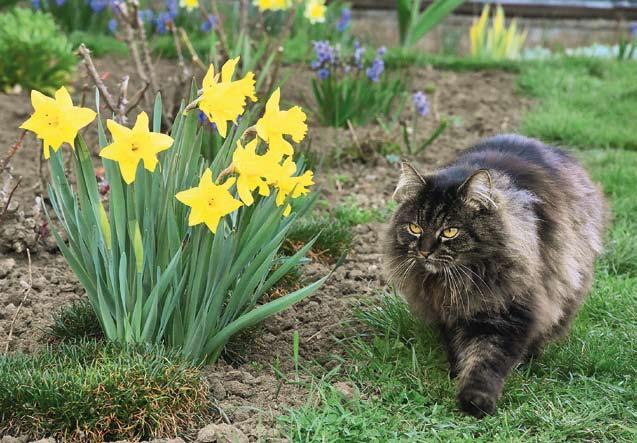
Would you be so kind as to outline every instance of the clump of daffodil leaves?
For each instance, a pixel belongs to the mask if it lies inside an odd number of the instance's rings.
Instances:
[[[132,127],[107,119],[108,137],[99,114],[87,108],[74,106],[67,90],[61,87],[52,98],[32,90],[33,115],[21,126],[41,138],[45,157],[50,159],[51,178],[48,192],[57,220],[51,224],[65,232],[53,229],[59,248],[84,288],[107,338],[121,342],[161,342],[178,348],[195,363],[215,361],[232,335],[314,293],[328,276],[296,291],[264,302],[263,297],[288,271],[303,260],[313,241],[288,258],[280,254],[280,248],[296,218],[308,210],[316,195],[308,193],[313,181],[313,172],[303,170],[302,160],[295,160],[293,144],[302,141],[307,133],[306,114],[297,106],[282,111],[279,88],[270,95],[260,116],[253,72],[249,72],[241,79],[232,80],[239,58],[228,60],[217,75],[211,65],[200,90],[193,84],[190,103],[177,116],[168,134],[161,132],[162,100],[157,95],[151,120],[145,112],[139,112]],[[96,120],[100,154],[110,190],[105,200],[99,193],[90,152],[79,130]],[[71,146],[75,178],[71,181],[65,174],[62,144]],[[200,125],[197,114],[201,112],[215,125]],[[99,110],[99,95],[96,91],[96,106]]]

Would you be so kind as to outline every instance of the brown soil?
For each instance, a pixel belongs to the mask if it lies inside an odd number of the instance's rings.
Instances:
[[[221,413],[210,417],[210,422],[226,421],[236,426],[253,440],[260,436],[276,437],[276,416],[307,401],[308,384],[304,375],[297,383],[292,353],[293,332],[299,333],[301,366],[318,365],[329,368],[336,364],[335,356],[344,352],[338,345],[338,339],[356,334],[359,327],[353,322],[351,314],[353,302],[369,299],[382,288],[380,238],[383,227],[379,222],[355,227],[355,239],[347,261],[314,296],[266,322],[255,331],[244,335],[240,340],[249,361],[222,361],[205,369],[213,397]],[[529,104],[516,94],[514,76],[500,72],[452,73],[425,68],[410,71],[415,89],[423,89],[433,84],[437,89],[433,113],[456,117],[457,125],[453,125],[426,151],[412,160],[423,169],[434,168],[479,139],[497,133],[517,130],[521,114]],[[51,323],[51,314],[64,305],[83,296],[83,290],[61,256],[44,248],[34,248],[32,254],[32,287],[17,317],[10,346],[10,351],[31,351],[46,343],[45,327]],[[388,163],[384,158],[370,153],[370,161],[343,162],[316,174],[324,195],[332,204],[351,198],[363,207],[385,208],[399,174],[397,165]],[[4,349],[12,320],[28,286],[28,262],[25,254],[0,243],[0,350]],[[378,126],[359,127],[353,131],[311,126],[312,149],[324,156],[336,148],[366,145],[375,146],[397,138],[397,134],[386,135]],[[33,206],[38,182],[38,151],[33,135],[28,135],[23,147],[13,159],[14,174],[24,177],[14,200],[27,209]],[[0,159],[19,134],[18,126],[27,118],[31,108],[27,93],[0,96]],[[310,71],[300,68],[287,68],[292,73],[283,89],[284,97],[289,103],[311,104]],[[328,272],[329,266],[313,262],[304,268],[306,278],[310,281]],[[429,116],[418,126],[424,140],[435,124]],[[0,222],[0,240],[4,232],[23,222],[7,219]],[[117,61],[111,72],[125,72],[125,63]],[[113,60],[102,60],[100,66],[112,66]],[[76,84],[79,92],[84,81],[81,77]],[[169,65],[159,69],[171,70]],[[88,133],[89,140],[96,136]]]

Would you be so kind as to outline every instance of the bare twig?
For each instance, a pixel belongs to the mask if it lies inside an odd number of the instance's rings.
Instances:
[[[26,249],[28,260],[28,276],[29,280],[28,285],[24,292],[24,295],[20,303],[17,308],[10,325],[9,330],[7,341],[4,352],[6,354],[8,353],[10,345],[12,338],[14,327],[19,313],[22,307],[26,301],[32,289],[32,285],[33,281],[32,276],[32,265],[30,252],[29,248]]]
[[[77,51],[82,57],[87,71],[93,82],[98,89],[101,96],[111,111],[116,114],[118,108],[117,103],[114,98],[110,93],[101,78],[94,64],[90,55],[90,50],[82,43]]]
[[[128,96],[127,98],[128,90],[129,76],[125,75],[122,79],[120,86],[120,93],[117,106],[117,114],[121,116],[126,114],[126,109],[128,102]]]
[[[0,221],[4,218],[9,211],[9,206],[12,199],[14,193],[18,187],[23,177],[19,177],[11,190],[8,195],[2,211],[1,213],[0,211]]]
[[[223,51],[225,56],[229,57],[230,54],[226,36],[222,25],[220,25],[215,27],[215,30],[218,36],[222,51]],[[220,21],[221,16],[218,9],[216,0],[211,0],[211,7],[213,15]]]
[[[128,46],[138,74],[141,80],[147,83],[150,82],[145,72],[144,69],[135,37],[135,31],[133,25],[137,20],[136,18],[131,21],[129,8],[125,2],[115,2],[114,5],[115,5],[116,17],[124,29],[124,39]]]
[[[128,0],[132,7],[131,16],[131,20],[134,25],[134,27],[137,31],[139,38],[139,42],[142,48],[143,57],[142,61],[148,75],[153,94],[154,96],[161,91],[161,89],[158,84],[153,64],[145,28],[139,14],[139,4],[138,0]]]
[[[201,60],[196,51],[187,33],[183,28],[179,28],[180,36],[186,46],[187,49],[190,54],[191,58],[191,62],[204,71],[207,69],[205,65]]]
[[[128,106],[125,111],[125,115],[128,115],[132,109],[134,109],[140,102],[143,98],[145,93],[149,87],[149,83],[145,83],[143,87],[139,90],[137,92],[132,98],[130,101]]]
[[[4,158],[0,163],[0,171],[5,170],[11,159],[22,146],[27,131],[23,130],[17,140],[9,149],[6,156]]]

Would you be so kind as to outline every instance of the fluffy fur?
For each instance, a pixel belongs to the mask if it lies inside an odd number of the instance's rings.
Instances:
[[[403,293],[415,315],[437,326],[445,342],[452,377],[458,377],[458,400],[462,410],[477,417],[494,413],[507,373],[526,357],[539,353],[547,342],[566,334],[572,320],[591,288],[595,259],[601,252],[606,216],[606,204],[601,193],[580,164],[567,153],[534,140],[515,135],[502,135],[485,140],[463,153],[452,163],[433,173],[421,174],[406,163],[394,196],[399,203],[387,234],[385,255],[388,278]],[[443,238],[442,231],[447,228],[458,228],[458,234],[453,239]],[[408,227],[414,223],[423,231],[417,236]]]

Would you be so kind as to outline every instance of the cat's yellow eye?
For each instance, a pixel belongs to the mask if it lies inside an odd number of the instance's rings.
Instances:
[[[443,237],[447,239],[451,239],[457,236],[459,231],[457,228],[452,228],[447,228],[443,230],[441,234],[442,236]]]
[[[408,226],[409,232],[414,235],[418,236],[422,234],[422,228],[416,224],[412,223],[411,222]]]

